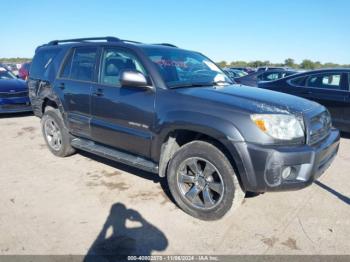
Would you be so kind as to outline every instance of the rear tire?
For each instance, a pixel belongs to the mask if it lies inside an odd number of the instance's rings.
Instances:
[[[46,143],[50,151],[55,155],[59,157],[64,157],[69,156],[75,153],[75,149],[71,145],[71,136],[68,131],[65,125],[61,114],[59,110],[52,107],[48,106],[45,108],[45,112],[41,120],[42,132]]]
[[[185,212],[197,218],[204,220],[217,220],[224,216],[229,210],[234,211],[243,201],[245,194],[241,188],[238,179],[230,162],[224,154],[218,148],[211,144],[203,141],[194,141],[180,147],[170,162],[168,169],[167,178],[170,191],[176,202]]]

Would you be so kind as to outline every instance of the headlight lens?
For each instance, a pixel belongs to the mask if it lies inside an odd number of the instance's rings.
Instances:
[[[267,134],[276,139],[285,140],[292,140],[304,137],[304,124],[302,119],[298,119],[295,115],[277,114],[254,114],[250,116],[252,120],[258,128]]]

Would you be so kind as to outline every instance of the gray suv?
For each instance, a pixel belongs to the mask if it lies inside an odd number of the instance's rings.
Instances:
[[[240,204],[247,191],[258,192],[291,190],[300,189],[309,185],[327,169],[338,152],[339,132],[332,127],[330,115],[324,107],[314,102],[286,94],[233,84],[221,69],[208,58],[200,53],[181,49],[169,44],[147,44],[108,37],[53,41],[37,48],[30,71],[29,94],[35,115],[41,118],[42,132],[50,151],[57,156],[66,157],[78,150],[83,150],[166,177],[172,195],[178,206],[191,215],[204,220],[218,219]]]

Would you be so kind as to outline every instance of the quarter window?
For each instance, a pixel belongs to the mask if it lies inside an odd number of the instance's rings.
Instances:
[[[30,69],[30,75],[32,78],[39,79],[44,79],[47,75],[48,70],[51,65],[53,60],[55,57],[60,51],[60,49],[56,48],[54,49],[47,49],[39,50],[36,54],[33,60],[33,62]]]
[[[305,86],[305,83],[306,77],[297,77],[299,78],[295,78],[291,80],[290,79],[290,83],[295,86]]]
[[[329,73],[327,74],[322,74],[311,76],[308,78],[307,82],[307,86],[310,87],[328,89],[341,89],[341,74],[335,74]]]
[[[143,67],[136,57],[132,54],[126,51],[111,48],[110,49],[106,49],[103,53],[101,73],[100,82],[104,84],[108,84],[113,85],[120,86],[120,77],[122,72],[130,70],[133,71],[137,71],[142,73],[146,76],[146,73]]]

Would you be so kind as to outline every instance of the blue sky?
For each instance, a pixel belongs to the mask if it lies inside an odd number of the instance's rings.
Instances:
[[[285,58],[292,57],[298,62],[305,58],[323,62],[350,63],[350,0],[342,0],[211,0],[85,0],[35,0],[29,1],[21,0],[1,1],[0,17],[2,22],[0,40],[0,57],[32,57],[35,47],[54,39],[110,35],[145,42],[167,42],[175,44],[182,48],[200,51],[216,61],[225,60],[269,60],[273,62],[283,62]]]

